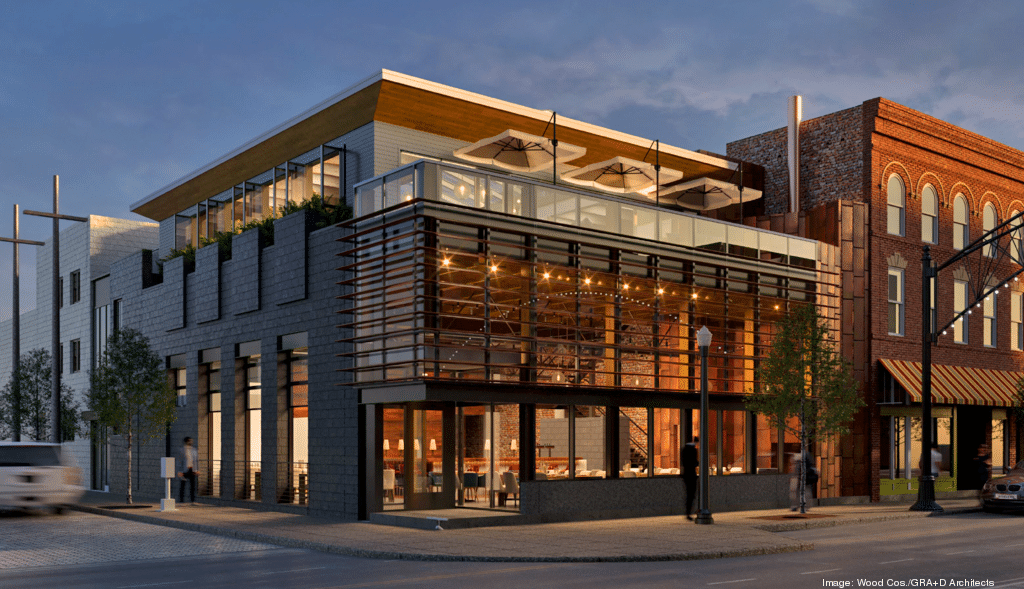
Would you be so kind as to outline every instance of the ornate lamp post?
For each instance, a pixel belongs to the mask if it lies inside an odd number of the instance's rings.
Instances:
[[[707,368],[708,350],[712,340],[712,335],[705,325],[697,332],[697,340],[701,356],[701,381],[700,434],[701,438],[699,471],[700,477],[699,509],[695,523],[700,524],[710,524],[714,523],[709,507],[709,485],[708,412],[708,393]]]

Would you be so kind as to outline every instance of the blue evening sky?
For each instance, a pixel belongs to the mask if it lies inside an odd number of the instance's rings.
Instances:
[[[1024,51],[1019,32],[1024,5],[1013,2],[907,2],[804,0],[737,2],[517,2],[167,1],[0,1],[0,236],[12,234],[12,206],[50,210],[52,174],[61,175],[61,212],[134,218],[129,205],[380,69],[390,69],[682,147],[723,152],[728,141],[784,126],[786,97],[802,93],[806,119],[883,96],[1018,148],[1024,147],[1022,68]],[[35,301],[34,248],[24,247],[22,255],[22,311]],[[10,244],[0,244],[0,319],[10,314]],[[49,221],[22,217],[22,238],[47,239]]]

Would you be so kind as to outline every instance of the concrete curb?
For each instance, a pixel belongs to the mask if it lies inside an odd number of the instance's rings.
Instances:
[[[787,544],[777,546],[754,548],[747,547],[728,550],[700,551],[680,553],[645,555],[630,554],[598,556],[565,556],[549,557],[462,555],[396,552],[373,550],[246,531],[215,526],[170,520],[139,514],[84,505],[68,506],[75,510],[98,515],[233,538],[291,548],[297,548],[356,557],[377,559],[423,561],[480,562],[573,562],[578,563],[601,562],[643,562],[700,560],[776,554],[813,550],[813,543],[791,541]]]
[[[942,512],[908,512],[861,516],[856,516],[836,518],[824,518],[761,524],[755,523],[749,526],[755,529],[771,532],[782,532],[818,528],[823,528],[864,523],[910,519],[924,517],[938,517],[971,513],[982,512],[981,506],[970,508],[955,508],[947,509]]]

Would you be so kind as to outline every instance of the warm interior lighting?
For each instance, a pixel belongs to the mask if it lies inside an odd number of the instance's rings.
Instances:
[[[436,451],[437,449],[436,439],[431,439],[430,442],[430,450],[432,451]]]
[[[658,290],[658,294],[660,295],[665,293],[663,292],[665,292],[663,288],[659,288]]]
[[[398,444],[398,450],[404,451],[405,447],[404,443],[404,439],[400,438]]]
[[[698,294],[697,293],[693,293],[692,296],[693,299],[697,299],[698,298]]]
[[[510,447],[512,451],[514,451],[518,450],[518,443],[516,439],[512,439],[511,442]]]
[[[498,271],[498,264],[497,266],[496,264],[491,266],[491,272],[493,273],[497,273]]]
[[[444,258],[442,262],[442,265],[446,267],[449,266],[450,262],[451,261],[447,258]]]
[[[543,278],[545,279],[549,279],[550,277],[550,273],[546,272],[543,274]]]
[[[588,285],[591,284],[591,279],[587,278],[583,281]]]
[[[485,451],[489,451],[491,448],[491,443],[490,439],[486,439],[485,441],[484,448]]]
[[[384,439],[383,444],[383,450],[386,451],[390,450],[389,440],[388,439]]]

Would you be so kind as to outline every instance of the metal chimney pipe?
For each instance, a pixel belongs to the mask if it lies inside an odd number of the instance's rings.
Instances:
[[[796,95],[789,98],[788,105],[788,153],[790,200],[790,212],[795,213],[799,211],[799,163],[800,148],[799,133],[799,127],[802,120],[802,96]]]

